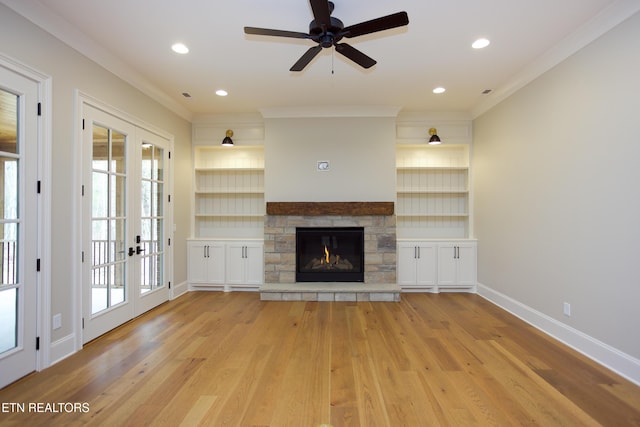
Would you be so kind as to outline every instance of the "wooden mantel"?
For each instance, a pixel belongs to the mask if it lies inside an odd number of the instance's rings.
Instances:
[[[290,215],[313,216],[331,215],[346,216],[353,216],[376,215],[388,216],[394,214],[394,202],[266,202],[266,211],[267,215]]]

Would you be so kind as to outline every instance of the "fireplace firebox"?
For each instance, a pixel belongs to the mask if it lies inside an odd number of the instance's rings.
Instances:
[[[299,227],[296,230],[296,282],[364,282],[364,227],[303,228]]]

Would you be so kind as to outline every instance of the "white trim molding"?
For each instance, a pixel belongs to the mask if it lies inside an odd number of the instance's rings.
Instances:
[[[51,330],[50,326],[51,312],[51,199],[52,180],[51,175],[52,154],[51,150],[52,142],[52,77],[33,68],[15,59],[0,53],[0,66],[19,74],[34,82],[38,85],[38,101],[41,105],[41,113],[38,120],[37,154],[37,179],[41,184],[38,205],[37,224],[38,230],[37,255],[44,267],[39,274],[38,281],[36,333],[42,343],[36,360],[36,369],[39,371],[50,366],[51,340]]]
[[[474,119],[480,116],[534,80],[612,29],[624,21],[640,11],[640,3],[636,0],[618,0],[606,8],[600,13],[563,39],[555,46],[538,58],[510,80],[495,91],[483,102],[472,109],[471,114]]]
[[[573,328],[483,284],[478,283],[477,293],[485,299],[498,306],[559,341],[634,383],[640,386],[640,360],[629,355],[580,331]]]

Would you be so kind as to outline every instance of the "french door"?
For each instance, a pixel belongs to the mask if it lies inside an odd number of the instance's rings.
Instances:
[[[38,315],[37,310],[38,276],[36,270],[38,230],[37,218],[38,204],[36,189],[37,176],[38,132],[37,114],[38,94],[38,83],[0,66],[0,388],[35,370],[37,366],[37,354],[36,343]]]
[[[168,259],[167,252],[168,239],[166,214],[168,210],[167,183],[169,160],[169,149],[167,140],[102,110],[85,103],[83,107],[83,236],[83,342],[87,342],[120,325],[169,299],[167,272]]]

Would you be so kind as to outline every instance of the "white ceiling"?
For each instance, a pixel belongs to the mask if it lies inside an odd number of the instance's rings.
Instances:
[[[234,1],[200,0],[0,0],[4,3],[188,119],[199,113],[254,112],[266,108],[336,106],[394,106],[406,111],[466,112],[476,115],[640,9],[638,0],[403,0],[335,0],[334,16],[342,20],[346,26],[404,10],[409,16],[409,26],[347,40],[350,44],[378,61],[370,70],[364,70],[327,48],[301,73],[290,72],[289,68],[314,43],[309,40],[244,35],[243,26],[249,26],[307,32],[313,14],[307,0]],[[482,50],[473,50],[470,45],[478,37],[490,38],[492,45]],[[177,55],[169,47],[179,40],[191,48],[188,55]],[[229,96],[222,98],[213,93],[218,88],[227,89]],[[448,90],[439,96],[431,92],[438,85]],[[492,89],[492,94],[482,95],[484,89]],[[184,98],[182,92],[191,93],[191,98]]]

